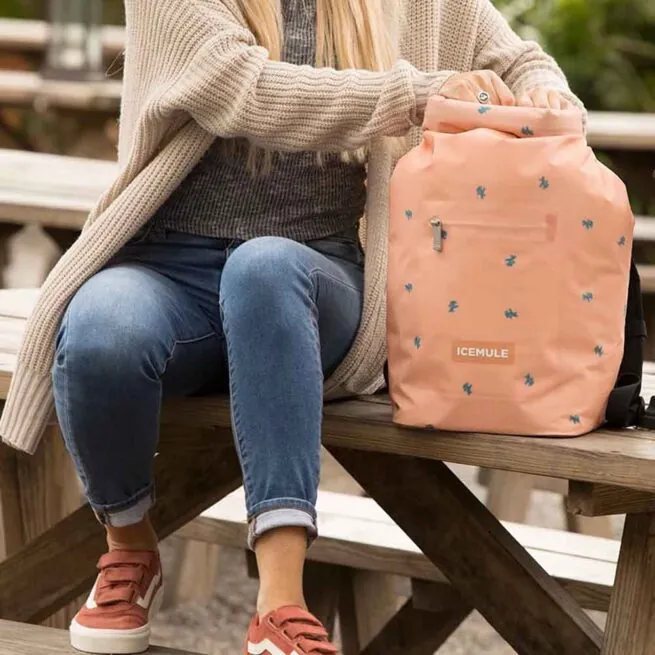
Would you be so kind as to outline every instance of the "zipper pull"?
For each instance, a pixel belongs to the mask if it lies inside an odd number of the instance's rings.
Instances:
[[[443,235],[442,224],[441,220],[437,218],[433,218],[430,222],[433,230],[433,249],[437,252],[442,252],[443,246]]]

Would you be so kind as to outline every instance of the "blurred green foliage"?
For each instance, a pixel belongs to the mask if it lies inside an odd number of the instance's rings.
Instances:
[[[525,38],[537,40],[556,58],[565,71],[574,90],[591,110],[644,111],[655,112],[655,0],[494,0],[516,30]]]

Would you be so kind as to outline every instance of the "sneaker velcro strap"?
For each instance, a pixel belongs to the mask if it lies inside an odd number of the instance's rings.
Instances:
[[[138,592],[138,589],[131,585],[103,588],[97,590],[95,596],[95,601],[98,606],[104,606],[122,602],[133,603]]]

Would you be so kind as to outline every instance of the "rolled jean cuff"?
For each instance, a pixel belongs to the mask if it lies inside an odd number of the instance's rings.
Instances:
[[[120,528],[136,524],[140,522],[144,519],[154,503],[154,493],[149,489],[145,494],[141,494],[127,503],[124,503],[119,506],[98,506],[91,503],[92,508],[98,519],[103,525]]]
[[[249,513],[248,548],[254,549],[255,542],[265,533],[272,530],[285,527],[301,527],[307,530],[308,546],[315,540],[318,534],[315,507],[310,503],[292,499],[282,499],[274,501],[267,501],[258,505]]]

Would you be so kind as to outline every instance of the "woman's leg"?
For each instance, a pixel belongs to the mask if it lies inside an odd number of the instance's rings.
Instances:
[[[105,526],[120,528],[136,524],[145,516],[152,503],[154,457],[158,441],[160,410],[165,377],[167,393],[175,395],[185,395],[195,392],[218,374],[221,365],[222,340],[205,315],[180,286],[158,273],[137,264],[126,264],[108,268],[91,278],[77,293],[68,307],[60,331],[53,375],[57,412],[66,444],[74,460],[91,506]]]
[[[220,293],[223,324],[227,343],[234,430],[243,469],[250,525],[250,541],[258,560],[261,584],[258,606],[260,615],[284,605],[303,605],[302,572],[308,540],[316,535],[315,508],[319,475],[324,376],[336,367],[348,351],[358,328],[361,313],[363,274],[357,246],[330,242],[325,245],[344,257],[330,257],[310,247],[280,238],[261,238],[242,244],[228,260],[222,276]]]
[[[101,271],[81,288],[68,307],[59,336],[53,376],[57,411],[62,431],[92,507],[106,527],[110,553],[100,560],[100,575],[85,607],[81,610],[71,625],[71,641],[76,648],[95,653],[137,653],[148,647],[150,618],[161,595],[161,576],[156,536],[147,518],[153,495],[152,478],[154,457],[158,440],[160,406],[163,393],[183,395],[195,392],[219,375],[224,362],[223,342],[215,327],[182,286],[153,270],[137,264],[121,264]]]

